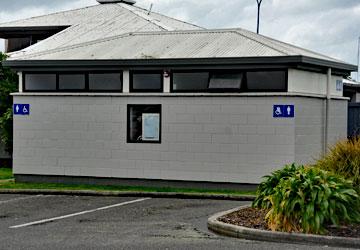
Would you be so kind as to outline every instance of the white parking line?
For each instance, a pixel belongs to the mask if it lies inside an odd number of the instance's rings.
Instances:
[[[152,198],[141,198],[143,199],[139,199],[125,202],[112,205],[94,209],[66,215],[52,218],[48,219],[41,220],[23,224],[13,226],[9,227],[9,228],[13,229],[25,227],[42,224],[59,220],[67,218],[81,215],[94,212],[112,208],[126,205],[135,203],[140,202],[151,199]]]
[[[31,196],[16,198],[8,200],[2,201],[0,201],[0,205],[3,204],[17,201],[21,200],[25,200],[37,197],[44,196],[42,195],[38,195],[34,196]]]

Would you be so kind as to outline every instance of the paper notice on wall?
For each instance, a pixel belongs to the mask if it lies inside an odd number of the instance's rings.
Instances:
[[[143,134],[142,139],[144,141],[159,141],[160,129],[160,114],[156,113],[146,113],[142,114],[142,122],[143,120],[142,129],[143,131],[142,136]]]

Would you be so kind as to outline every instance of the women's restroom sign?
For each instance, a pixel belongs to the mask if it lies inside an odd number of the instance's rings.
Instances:
[[[14,103],[13,108],[14,115],[29,115],[30,113],[30,104],[15,104]]]
[[[295,116],[295,106],[293,105],[273,105],[273,118],[294,118]]]

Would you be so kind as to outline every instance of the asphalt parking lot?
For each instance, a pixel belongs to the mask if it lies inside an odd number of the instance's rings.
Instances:
[[[241,240],[219,236],[209,231],[206,226],[207,218],[214,213],[249,203],[249,202],[209,200],[143,198],[135,197],[106,197],[72,196],[26,195],[18,195],[0,194],[0,249],[136,249],[311,249],[332,249],[328,247],[284,244]]]

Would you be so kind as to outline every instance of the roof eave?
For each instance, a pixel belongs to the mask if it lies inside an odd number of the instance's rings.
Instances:
[[[0,27],[0,38],[6,39],[10,38],[19,37],[24,37],[30,35],[40,35],[50,33],[56,33],[61,31],[71,26],[67,25],[59,25],[57,26],[34,26],[14,27]]]
[[[349,72],[357,71],[358,67],[355,65],[344,63],[334,61],[326,60],[310,57],[305,56],[301,56],[302,58],[302,63],[320,66],[330,68],[340,69],[342,70],[351,71]]]
[[[99,66],[103,67],[110,66],[123,66],[127,67],[138,66],[168,66],[213,65],[246,65],[262,64],[260,65],[282,64],[290,66],[300,64],[307,64],[325,68],[332,68],[349,72],[357,70],[357,66],[349,64],[325,60],[303,56],[279,56],[277,57],[239,57],[217,58],[184,58],[162,59],[128,59],[116,60],[118,59],[110,60],[8,60],[2,63],[4,66],[16,69],[38,68],[69,67],[95,67]]]

